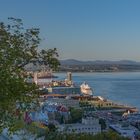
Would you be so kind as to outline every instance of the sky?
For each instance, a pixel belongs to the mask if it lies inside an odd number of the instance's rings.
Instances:
[[[6,23],[8,17],[22,18],[25,27],[40,27],[40,35],[42,39],[40,46],[40,48],[57,48],[61,59],[67,59],[90,60],[131,60],[140,61],[140,0],[0,0],[0,21],[5,21]]]

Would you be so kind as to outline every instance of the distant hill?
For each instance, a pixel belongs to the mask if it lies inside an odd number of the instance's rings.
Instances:
[[[129,60],[113,61],[109,61],[103,60],[105,61],[100,60],[90,61],[83,61],[72,59],[69,59],[65,60],[60,60],[61,65],[59,70],[61,71],[65,71],[82,72],[80,71],[84,72],[93,71],[99,72],[98,71],[100,72],[105,71],[109,72],[107,71],[140,71],[140,62],[133,61]],[[25,66],[25,70],[30,71],[38,71],[44,69],[44,66],[42,65],[38,65],[40,64],[35,65],[32,63],[30,63]]]
[[[111,65],[115,64],[120,65],[140,65],[140,62],[139,62],[128,60],[113,61],[100,60],[90,61],[81,61],[73,59],[68,59],[66,60],[60,60],[61,65],[106,65],[110,64]]]

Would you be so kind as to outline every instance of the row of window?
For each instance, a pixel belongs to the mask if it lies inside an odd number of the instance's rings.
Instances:
[[[75,128],[70,129],[69,127],[68,131],[72,131],[72,132],[76,131],[89,130],[100,130],[100,129],[95,127],[91,127],[85,128],[87,127],[83,128],[85,127],[81,128],[77,128],[73,129]]]

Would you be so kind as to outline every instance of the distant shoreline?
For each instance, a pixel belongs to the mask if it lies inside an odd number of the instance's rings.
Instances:
[[[127,70],[129,71],[91,71],[93,72],[87,71],[74,71],[68,70],[70,71],[58,71],[53,73],[64,73],[68,72],[79,73],[121,73],[125,72],[123,73],[127,72],[125,73],[130,72],[131,73],[136,72],[140,72],[140,70],[135,70],[131,71]]]

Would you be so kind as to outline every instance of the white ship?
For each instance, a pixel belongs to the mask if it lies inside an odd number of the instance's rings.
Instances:
[[[93,92],[91,88],[88,84],[84,82],[80,87],[81,89],[81,93],[85,95],[93,95]]]

